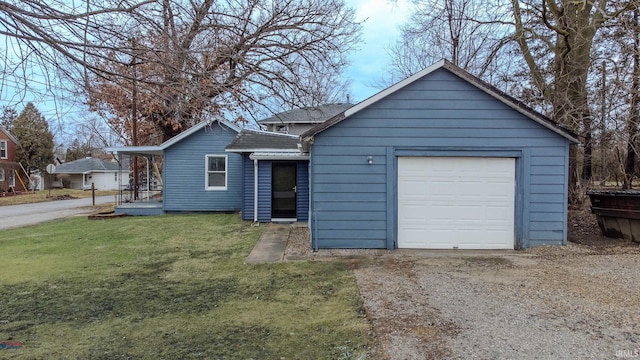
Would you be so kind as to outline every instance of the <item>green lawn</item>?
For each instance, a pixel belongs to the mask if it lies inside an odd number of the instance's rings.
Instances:
[[[20,342],[21,348],[0,350],[0,358],[145,359],[370,359],[373,344],[353,274],[339,261],[247,265],[243,262],[263,229],[241,221],[238,215],[199,214],[150,217],[134,217],[97,221],[78,218],[0,232],[0,341]]]

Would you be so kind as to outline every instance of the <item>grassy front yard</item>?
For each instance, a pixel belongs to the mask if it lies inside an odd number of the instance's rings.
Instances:
[[[0,341],[20,342],[21,348],[0,350],[0,357],[18,358],[147,359],[335,359],[370,358],[372,341],[354,277],[341,262],[303,262],[257,265],[245,265],[244,261],[263,229],[241,221],[237,215],[207,215],[203,214],[124,218],[104,221],[91,221],[79,218],[0,232]]]

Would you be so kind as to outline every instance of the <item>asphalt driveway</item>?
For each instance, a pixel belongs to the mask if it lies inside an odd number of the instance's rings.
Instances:
[[[92,198],[83,198],[79,199],[59,200],[46,202],[17,205],[0,206],[0,229],[5,229],[30,225],[67,217],[88,214],[92,212]],[[96,205],[106,204],[115,202],[115,197],[112,195],[96,197]]]

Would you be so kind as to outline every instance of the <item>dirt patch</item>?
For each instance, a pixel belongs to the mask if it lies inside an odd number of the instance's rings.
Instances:
[[[66,200],[77,199],[79,198],[66,194],[62,195],[59,195],[51,198],[49,199],[53,201],[62,200]]]

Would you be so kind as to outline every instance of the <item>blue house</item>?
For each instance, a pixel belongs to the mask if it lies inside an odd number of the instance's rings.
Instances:
[[[578,142],[576,135],[449,62],[443,60],[394,85],[306,132],[301,137],[310,154],[310,224],[313,248],[387,248],[508,249],[567,244],[567,201],[569,145]]]
[[[354,248],[519,249],[533,246],[566,244],[569,145],[579,142],[575,134],[447,61],[443,60],[354,106],[333,107],[336,111],[299,136],[241,129],[222,120],[199,125],[158,147],[145,150],[164,155],[164,199],[161,211],[241,211],[243,219],[260,222],[281,221],[308,221],[312,248]],[[132,154],[134,149],[125,147],[121,152]]]
[[[164,213],[205,211],[210,212],[232,212],[240,210],[242,200],[242,157],[237,154],[226,153],[225,148],[237,135],[241,130],[238,126],[221,119],[202,122],[158,146],[136,146],[107,149],[121,156],[135,156],[147,159],[146,168],[151,169],[152,158],[162,156],[162,174],[163,190],[161,202],[142,195],[142,202],[123,202],[116,207],[116,213],[126,213],[130,215],[155,215]]]

